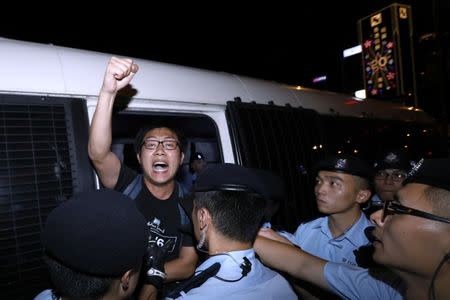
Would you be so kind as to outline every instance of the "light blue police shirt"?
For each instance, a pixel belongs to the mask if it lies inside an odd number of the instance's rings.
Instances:
[[[387,300],[402,300],[405,290],[404,285],[399,277],[388,270],[371,270],[349,265],[332,262],[328,262],[324,268],[324,276],[328,284],[332,291],[344,299]]]
[[[192,193],[193,186],[194,182],[197,178],[197,174],[196,173],[192,173],[189,171],[186,172],[182,174],[184,175],[178,180],[183,190],[183,193],[186,195]]]
[[[347,231],[337,238],[333,238],[332,234],[329,228],[328,221],[328,216],[319,218],[309,222],[300,225],[294,234],[290,234],[285,232],[279,233],[288,239],[303,250],[313,255],[329,261],[345,263],[352,265],[357,265],[355,255],[352,251],[370,243],[364,232],[365,227],[374,226],[362,212],[357,222]]]
[[[51,289],[46,289],[39,293],[33,300],[58,300],[61,298],[54,297],[54,296]]]
[[[212,256],[200,265],[196,270],[196,274],[201,271],[206,269],[216,262],[221,264],[220,271],[215,275],[227,280],[233,280],[241,278],[242,274],[242,270],[239,266],[244,262],[243,257],[246,257],[251,263],[251,269],[249,273],[240,280],[236,282],[226,282],[213,277],[210,278],[199,287],[191,290],[186,293],[182,293],[178,299],[236,299],[249,300],[253,299],[257,300],[268,299],[297,299],[296,295],[293,291],[289,283],[279,274],[264,266],[259,260],[255,258],[255,253],[253,249],[234,251],[223,254]]]
[[[370,201],[371,206],[383,206],[384,202],[383,201],[376,193],[375,195],[373,195],[369,201]]]

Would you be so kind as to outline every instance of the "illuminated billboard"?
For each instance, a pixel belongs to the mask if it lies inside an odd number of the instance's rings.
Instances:
[[[412,35],[412,24],[411,7],[407,5],[397,4],[393,4],[358,21],[360,43],[362,48],[363,70],[363,74],[366,92],[367,96],[372,97],[390,98],[401,97],[414,97],[415,86]]]

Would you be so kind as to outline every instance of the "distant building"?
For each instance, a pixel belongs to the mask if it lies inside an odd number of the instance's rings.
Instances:
[[[411,6],[400,4],[393,4],[358,21],[360,43],[362,47],[363,77],[367,96],[371,97],[398,101],[408,105],[413,105],[417,104],[416,98],[414,54],[413,47]]]
[[[361,45],[357,45],[355,46],[344,50],[342,56],[342,65],[341,63],[342,71],[342,86],[343,92],[348,93],[353,93],[356,91],[364,89],[363,73],[362,64],[362,56]]]

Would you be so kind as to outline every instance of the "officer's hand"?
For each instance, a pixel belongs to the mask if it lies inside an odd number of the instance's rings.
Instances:
[[[154,243],[148,247],[147,251],[148,255],[147,263],[146,284],[150,284],[154,286],[158,289],[160,289],[166,276],[164,266],[168,250],[172,247],[173,242],[169,239],[161,248]]]
[[[282,236],[270,228],[261,228],[258,233],[258,235],[266,238],[274,240],[279,242],[284,243],[291,245],[292,245],[292,242],[291,242],[286,238]]]

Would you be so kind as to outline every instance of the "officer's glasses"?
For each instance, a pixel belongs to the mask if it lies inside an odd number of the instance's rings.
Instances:
[[[397,182],[401,182],[406,179],[407,174],[405,172],[399,171],[391,171],[381,170],[383,171],[378,171],[375,175],[374,179],[377,180],[385,180],[389,178],[390,179],[393,181]]]
[[[418,217],[425,218],[431,220],[443,222],[449,224],[450,224],[450,220],[446,218],[438,216],[419,210],[418,210],[401,205],[395,202],[389,201],[384,202],[382,219],[383,223],[387,215],[401,214],[405,214],[412,215]]]
[[[166,140],[147,139],[145,140],[144,140],[142,144],[146,149],[151,150],[155,150],[160,146],[158,145],[162,144],[164,150],[175,150],[178,146],[179,144],[177,140],[166,139]]]

